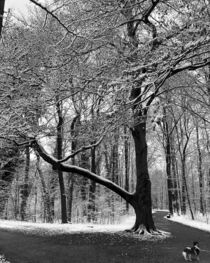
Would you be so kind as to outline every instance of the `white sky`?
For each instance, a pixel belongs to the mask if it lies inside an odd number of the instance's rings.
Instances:
[[[9,8],[13,10],[14,11],[16,11],[14,12],[18,14],[25,15],[27,12],[27,6],[29,6],[30,1],[28,0],[6,0],[5,3],[5,10],[7,11]]]

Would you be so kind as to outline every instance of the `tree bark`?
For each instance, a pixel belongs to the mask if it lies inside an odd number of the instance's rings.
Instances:
[[[29,178],[30,160],[30,148],[28,145],[26,148],[26,158],[25,169],[24,178],[24,182],[22,186],[21,193],[21,198],[20,213],[21,219],[22,221],[26,220],[26,212],[27,202],[29,195]]]
[[[136,124],[132,130],[132,134],[134,141],[135,148],[136,164],[136,174],[137,178],[136,189],[132,202],[136,215],[136,220],[134,225],[132,231],[142,234],[146,231],[150,233],[156,230],[153,219],[152,214],[151,186],[151,182],[149,176],[148,170],[147,155],[146,129],[146,119],[144,115],[137,125]]]
[[[4,12],[5,0],[0,0],[0,38],[1,36],[3,24],[3,18]]]
[[[172,148],[171,149],[171,162],[172,174],[174,186],[174,204],[173,208],[179,215],[180,205],[180,195],[181,197],[180,190],[180,185],[178,172],[177,165],[175,150],[174,145],[174,138],[173,141],[171,144]]]
[[[50,194],[47,188],[45,181],[44,176],[41,169],[40,164],[40,157],[41,156],[37,155],[37,169],[40,179],[42,187],[43,194],[44,208],[46,217],[46,222],[50,223],[54,222],[53,221],[51,210],[51,205]]]
[[[68,193],[67,200],[68,212],[67,217],[68,215],[68,221],[71,222],[72,222],[72,213],[73,201],[74,185],[74,178],[72,174],[70,172],[68,179]]]
[[[202,157],[200,145],[199,140],[199,135],[198,122],[196,125],[196,137],[198,156],[198,170],[199,184],[200,200],[200,213],[205,214],[204,208],[203,191],[203,179],[202,162]]]
[[[168,198],[168,202],[169,210],[170,214],[173,214],[173,189],[172,172],[172,167],[171,142],[171,138],[172,134],[171,133],[170,120],[168,120],[168,115],[165,107],[163,107],[164,118],[163,119],[163,133],[164,143],[163,141],[165,154],[166,164],[166,170],[167,180]]]
[[[57,110],[58,117],[57,132],[57,136],[56,140],[57,146],[56,144],[57,152],[57,156],[58,160],[61,160],[63,155],[63,119],[61,107],[61,103],[59,102],[57,102],[56,106]],[[62,170],[58,169],[57,171],[58,173],[59,185],[60,189],[61,205],[61,221],[62,223],[66,223],[68,222],[67,217],[67,210],[66,199],[65,186],[64,181],[63,174]],[[59,98],[56,100],[59,101]]]
[[[68,179],[68,193],[67,197],[68,213],[68,221],[71,222],[72,220],[72,211],[73,201],[74,183],[74,175],[70,173]],[[80,117],[78,113],[73,119],[71,125],[71,140],[72,138],[71,146],[71,150],[73,154],[75,152],[77,147],[76,132],[77,122],[78,124],[79,120]],[[75,157],[73,156],[71,160],[72,165],[75,165]]]
[[[194,220],[194,215],[192,209],[189,193],[188,188],[186,176],[186,160],[185,156],[186,154],[187,153],[183,152],[182,165],[182,201],[181,210],[182,214],[186,214],[186,202],[187,200],[188,204],[192,220]]]
[[[167,136],[166,149],[166,167],[167,181],[168,195],[169,211],[172,215],[173,213],[173,186],[171,170],[171,153],[170,140],[170,136]]]
[[[151,233],[156,230],[153,220],[152,216],[151,197],[151,183],[149,177],[147,163],[147,149],[145,133],[146,123],[140,123],[133,133],[135,141],[136,152],[137,180],[136,191],[133,195],[111,181],[107,179],[97,175],[86,169],[77,166],[64,164],[60,162],[55,158],[47,153],[41,145],[35,140],[32,142],[32,146],[40,155],[44,160],[52,165],[54,170],[61,170],[68,173],[77,174],[89,179],[94,180],[95,182],[105,186],[120,196],[126,201],[134,208],[136,215],[136,221],[131,231],[143,234],[146,231]]]
[[[181,162],[182,178],[182,183],[181,198],[182,198],[181,201],[181,213],[185,215],[186,213],[186,194],[187,188],[186,190],[187,185],[185,171],[185,158],[181,158]]]
[[[124,125],[124,137],[125,135],[124,144],[124,152],[125,168],[125,190],[128,191],[129,191],[129,140],[127,130],[127,129]],[[130,211],[129,210],[129,204],[130,203],[126,202],[126,212]]]
[[[95,197],[96,185],[95,181],[91,181],[89,187],[89,192],[88,209],[88,222],[95,221]],[[96,173],[96,150],[94,146],[91,150],[91,172]]]

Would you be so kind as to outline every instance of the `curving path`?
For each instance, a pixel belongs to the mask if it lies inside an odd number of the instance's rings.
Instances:
[[[39,236],[25,234],[17,232],[4,230],[0,229],[0,254],[4,254],[11,263],[138,263],[174,263],[185,262],[181,256],[181,252],[184,247],[191,244],[194,240],[199,241],[201,249],[206,251],[201,252],[200,263],[210,263],[210,233],[199,230],[173,222],[164,219],[165,212],[159,212],[154,215],[155,222],[158,228],[172,233],[172,237],[159,242],[141,241],[130,236],[122,235],[119,233],[114,234],[106,233],[84,233],[64,234],[60,235],[43,237]]]

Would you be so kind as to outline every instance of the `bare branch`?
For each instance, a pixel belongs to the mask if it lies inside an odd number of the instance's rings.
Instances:
[[[206,59],[201,62],[194,64],[192,64],[190,63],[176,69],[172,69],[171,72],[171,76],[172,76],[182,71],[187,70],[194,70],[204,67],[208,65],[210,65],[210,58],[209,60],[207,59]]]
[[[34,139],[31,145],[34,150],[38,152],[41,157],[48,163],[52,165],[54,170],[55,169],[60,170],[64,172],[69,172],[78,174],[94,181],[102,185],[103,185],[113,191],[119,195],[128,202],[131,202],[133,195],[111,181],[96,174],[86,169],[78,167],[78,166],[64,164],[60,163],[57,159],[47,153],[43,147]]]
[[[30,141],[25,141],[21,143],[18,143],[16,140],[12,139],[2,136],[0,136],[0,139],[10,142],[14,143],[17,147],[28,146],[30,143]]]
[[[195,70],[204,67],[208,65],[210,65],[210,60],[206,59],[201,62],[199,62],[195,64],[189,63],[185,65],[178,68],[169,68],[166,70],[165,71],[160,78],[156,80],[157,82],[155,90],[153,94],[149,96],[149,99],[146,105],[146,108],[148,108],[156,97],[160,89],[167,79],[172,76],[180,72],[187,70]]]
[[[102,141],[105,135],[103,135],[96,143],[85,146],[83,146],[73,153],[69,155],[63,159],[62,160],[58,160],[58,163],[62,163],[65,162],[71,158],[72,158],[81,152],[85,151],[92,148],[97,147]]]
[[[48,8],[46,7],[34,0],[30,0],[30,2],[31,2],[42,9],[48,13],[46,14],[50,14],[55,20],[57,20],[58,23],[69,33],[75,36],[77,36],[77,34],[73,33],[75,32],[70,31],[68,27],[53,13],[53,11],[48,10]]]

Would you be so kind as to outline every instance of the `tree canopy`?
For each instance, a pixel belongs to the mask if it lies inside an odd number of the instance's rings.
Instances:
[[[163,99],[167,105],[169,94],[173,94],[174,87],[166,84],[188,71],[189,76],[198,76],[198,70],[210,65],[209,50],[210,41],[209,32],[210,27],[209,6],[209,1],[192,1],[148,0],[70,1],[58,0],[46,5],[34,0],[30,0],[35,6],[36,10],[25,25],[14,25],[12,20],[4,33],[4,39],[0,53],[2,63],[0,67],[2,94],[0,104],[2,113],[1,118],[0,137],[15,143],[19,146],[30,146],[47,162],[52,165],[53,169],[78,174],[104,185],[118,194],[134,207],[137,216],[133,231],[140,233],[147,231],[152,233],[156,230],[152,217],[151,189],[147,158],[147,126],[151,119],[156,120],[158,106]],[[98,175],[93,171],[71,164],[70,160],[81,152],[97,147],[103,140],[122,127],[129,127],[134,142],[136,166],[136,188],[134,193],[130,193],[114,182]],[[62,145],[63,154],[56,158],[53,154],[58,129],[63,140]],[[75,118],[79,119],[79,124],[73,134],[70,127]],[[78,143],[76,149],[71,144],[76,139]]]

